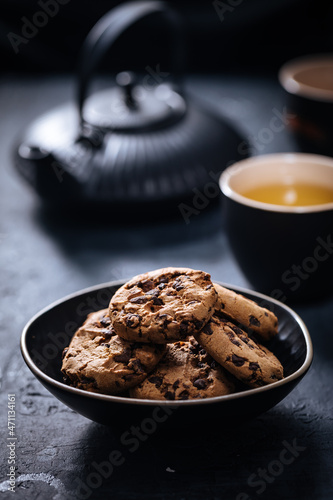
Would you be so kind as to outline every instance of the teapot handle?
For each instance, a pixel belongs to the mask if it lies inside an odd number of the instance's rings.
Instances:
[[[153,14],[163,14],[173,31],[172,44],[172,68],[175,79],[179,83],[184,63],[184,57],[183,52],[184,46],[181,33],[179,16],[163,1],[152,1],[132,1],[118,6],[103,16],[93,27],[86,37],[79,56],[78,67],[78,103],[81,120],[82,116],[83,105],[87,96],[88,89],[93,73],[96,69],[109,48],[121,34],[138,21],[147,16]]]

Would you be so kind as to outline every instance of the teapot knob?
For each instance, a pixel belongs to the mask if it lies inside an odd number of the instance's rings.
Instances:
[[[133,90],[136,85],[137,81],[136,75],[130,71],[124,71],[117,74],[116,79],[118,85],[123,88],[124,94],[124,99],[126,104],[129,109],[136,110],[138,107],[138,103],[135,99],[134,95]]]

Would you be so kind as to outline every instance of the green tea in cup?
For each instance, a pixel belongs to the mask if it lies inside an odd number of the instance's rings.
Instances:
[[[320,205],[328,203],[333,203],[333,188],[329,186],[299,182],[290,184],[279,182],[275,182],[265,185],[257,186],[247,190],[242,191],[240,194],[247,198],[264,203],[287,206],[299,206]]]

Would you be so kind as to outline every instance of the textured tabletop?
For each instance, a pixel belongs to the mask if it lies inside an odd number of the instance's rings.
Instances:
[[[44,213],[34,193],[13,169],[12,158],[13,146],[22,129],[41,113],[73,96],[73,81],[68,77],[27,79],[13,76],[0,80],[0,186],[2,207],[0,236],[1,262],[1,362],[2,382],[0,424],[2,431],[2,451],[0,492],[3,498],[22,500],[67,499],[172,499],[243,500],[261,498],[296,500],[300,499],[331,500],[333,496],[332,471],[332,406],[332,322],[333,298],[327,298],[319,302],[293,306],[308,326],[314,345],[314,362],[308,374],[292,393],[276,407],[258,418],[235,428],[211,428],[208,415],[200,428],[189,431],[157,432],[137,438],[136,446],[125,447],[113,429],[96,424],[70,410],[46,391],[25,366],[18,347],[21,330],[30,317],[53,301],[82,288],[115,279],[126,279],[140,272],[169,265],[199,268],[211,273],[214,279],[235,285],[248,286],[231,254],[224,232],[220,209],[212,204],[186,224],[181,217],[166,221],[121,224],[113,223],[73,223],[62,216],[50,218]],[[228,118],[253,145],[255,154],[296,149],[284,126],[272,131],[272,118],[280,115],[282,124],[285,110],[283,96],[275,78],[222,76],[206,78],[193,77],[188,79],[188,90]],[[16,431],[15,451],[16,477],[15,495],[8,491],[10,473],[7,419],[7,397],[15,393]]]

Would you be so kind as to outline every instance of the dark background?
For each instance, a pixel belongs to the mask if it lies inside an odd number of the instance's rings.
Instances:
[[[221,72],[232,69],[247,69],[258,72],[275,71],[286,59],[303,54],[333,50],[333,3],[328,0],[313,1],[309,0],[237,0],[215,2],[202,0],[182,1],[171,0],[171,4],[183,15],[184,27],[187,43],[187,68],[189,72]],[[36,13],[42,9],[37,0],[2,0],[0,7],[0,42],[2,56],[1,65],[2,71],[49,72],[65,72],[73,70],[81,44],[93,24],[105,13],[120,2],[100,0],[70,0],[64,5],[59,5],[59,12],[54,17],[50,17],[46,26],[40,28],[37,34],[26,44],[21,42],[16,55],[8,37],[9,32],[21,36],[24,23],[23,17],[31,21]],[[149,30],[145,29],[144,24],[123,40],[113,53],[112,70],[117,62],[121,68],[125,55],[127,65],[134,69],[139,68],[142,63],[140,56],[146,47],[150,49],[152,61],[160,60],[161,48],[167,41],[167,32],[160,29],[160,22],[156,19],[153,24],[148,20]],[[223,13],[223,3],[231,8]]]

